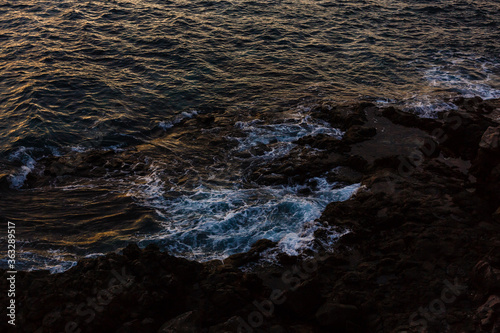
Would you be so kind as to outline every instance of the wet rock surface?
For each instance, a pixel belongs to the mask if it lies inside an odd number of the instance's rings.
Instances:
[[[50,274],[46,271],[18,272],[16,281],[17,317],[16,332],[166,332],[497,332],[500,328],[500,223],[500,152],[498,148],[499,126],[491,116],[498,111],[498,101],[484,101],[476,98],[457,101],[458,109],[444,114],[438,119],[422,119],[391,107],[380,108],[368,103],[338,107],[324,103],[313,108],[312,115],[346,131],[343,140],[321,135],[302,137],[286,156],[248,169],[249,177],[261,184],[314,184],[313,178],[322,175],[340,183],[360,182],[363,186],[351,200],[329,204],[318,221],[326,227],[317,230],[315,248],[308,256],[294,257],[282,254],[273,262],[262,261],[263,255],[277,244],[261,239],[249,252],[231,256],[225,260],[200,263],[174,257],[151,245],[142,250],[132,243],[119,254],[113,253],[98,258],[81,260],[75,267],[61,274]],[[46,163],[45,172],[70,176],[75,169],[70,167],[71,161],[54,158]],[[95,159],[120,171],[125,165],[110,154]],[[350,231],[335,242],[329,241],[329,229]],[[7,290],[8,273],[4,271],[0,283],[2,290]],[[210,124],[217,120],[206,115],[200,122]],[[1,320],[1,331],[10,330],[5,320]],[[1,293],[1,304],[7,304],[6,293]],[[6,308],[2,306],[1,317],[6,318]],[[44,182],[43,175],[31,181]]]

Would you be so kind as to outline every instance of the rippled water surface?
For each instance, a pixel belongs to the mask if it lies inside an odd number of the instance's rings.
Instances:
[[[56,267],[59,261],[114,250],[130,240],[154,241],[175,252],[204,260],[246,250],[257,238],[300,239],[304,223],[314,220],[329,201],[347,199],[354,188],[341,189],[320,179],[309,195],[294,187],[262,188],[245,179],[245,170],[292,150],[293,140],[316,132],[339,136],[343,133],[307,117],[307,102],[325,98],[337,101],[360,99],[395,103],[427,117],[450,106],[442,101],[453,95],[500,97],[500,4],[494,0],[404,1],[395,0],[333,1],[149,1],[145,0],[87,1],[34,1],[18,0],[0,2],[0,174],[8,175],[9,189],[1,192],[0,215],[18,223],[20,246],[24,247],[25,267]],[[74,172],[42,169],[40,160],[60,156],[82,166]],[[199,116],[215,115],[214,127],[196,123]],[[29,183],[29,176],[36,174],[53,176],[49,180]],[[120,155],[121,162],[112,162],[102,151]],[[230,144],[219,143],[222,137]]]

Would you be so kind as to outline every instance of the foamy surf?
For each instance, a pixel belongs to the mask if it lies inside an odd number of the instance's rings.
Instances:
[[[144,246],[149,243],[159,244],[165,250],[187,258],[200,260],[223,259],[232,254],[246,251],[259,239],[268,239],[279,242],[279,248],[285,253],[296,254],[306,248],[313,238],[314,228],[304,227],[318,218],[329,202],[346,200],[358,189],[359,183],[338,189],[334,183],[330,183],[322,178],[311,179],[307,185],[281,186],[263,186],[246,182],[243,176],[238,184],[227,179],[228,173],[212,175],[205,179],[201,178],[195,188],[169,182],[168,171],[159,165],[152,165],[149,175],[139,178],[127,194],[143,206],[154,209],[163,230],[155,234],[144,235],[140,243]],[[283,156],[295,146],[293,142],[307,135],[325,134],[341,139],[343,132],[322,121],[310,118],[308,109],[300,108],[271,123],[258,120],[236,123],[235,127],[245,135],[241,137],[228,137],[229,140],[236,140],[238,144],[230,154],[244,152],[250,152],[244,157],[239,157],[227,163],[234,163],[231,174],[241,174],[239,163],[247,161],[258,163]],[[265,147],[260,153],[255,153],[254,147]]]
[[[60,249],[54,250],[49,250],[42,253],[31,251],[24,251],[21,247],[16,254],[17,269],[29,271],[38,270],[48,270],[51,274],[61,273],[77,265],[77,256],[71,253],[66,253]],[[0,259],[0,266],[4,267],[8,267],[7,263],[7,259]],[[15,245],[22,244],[20,243]]]
[[[497,60],[471,55],[437,54],[434,62],[424,61],[414,61],[410,63],[410,67],[416,67],[422,74],[422,81],[424,85],[420,91],[414,92],[409,96],[399,101],[384,98],[380,98],[376,101],[378,105],[393,104],[401,108],[405,112],[413,113],[423,118],[436,118],[440,112],[456,110],[457,106],[452,101],[458,97],[470,98],[478,96],[484,100],[500,98],[500,64]]]
[[[435,87],[441,89],[445,89],[451,92],[455,92],[467,98],[478,96],[484,99],[500,98],[500,90],[494,87],[499,80],[500,64],[478,57],[465,57],[463,58],[451,58],[446,64],[432,67],[428,69],[424,72],[424,76],[431,87]]]
[[[144,203],[155,209],[162,220],[163,231],[154,235],[147,235],[140,243],[144,245],[153,242],[172,253],[193,259],[201,260],[222,259],[232,254],[246,251],[259,239],[268,239],[279,242],[279,246],[284,252],[295,255],[307,246],[313,238],[314,228],[303,228],[308,222],[312,222],[319,217],[327,204],[333,201],[345,201],[359,188],[359,183],[338,189],[334,189],[334,184],[329,183],[324,179],[316,178],[317,186],[309,195],[305,196],[300,193],[307,186],[266,186],[251,188],[239,187],[214,189],[202,186],[188,194],[170,200],[155,197]]]
[[[176,125],[180,123],[185,120],[190,119],[198,115],[198,111],[194,110],[190,110],[192,111],[186,111],[176,116],[171,120],[162,121],[158,123],[158,126],[165,131],[172,128]]]
[[[22,187],[27,178],[28,174],[34,170],[36,164],[36,160],[30,155],[30,150],[23,146],[21,147],[9,156],[9,161],[13,162],[22,163],[23,165],[14,173],[9,176],[9,180],[11,184],[10,187],[14,189],[18,189]]]
[[[293,142],[305,136],[324,134],[341,139],[344,133],[340,130],[332,127],[327,123],[318,119],[313,119],[307,114],[309,110],[300,109],[297,113],[290,115],[290,117],[275,123],[267,124],[261,120],[255,120],[247,122],[237,122],[234,126],[246,134],[244,138],[232,138],[238,141],[238,146],[237,151],[251,151],[253,147],[261,145],[267,146],[270,149],[261,157],[268,157],[275,158],[283,156],[291,150],[294,146]]]

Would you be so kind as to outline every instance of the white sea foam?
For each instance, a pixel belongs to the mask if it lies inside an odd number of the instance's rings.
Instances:
[[[340,189],[333,189],[334,185],[321,178],[317,178],[312,181],[316,184],[309,195],[300,194],[307,185],[285,186],[261,186],[231,182],[232,185],[217,186],[201,181],[199,187],[187,189],[181,185],[164,183],[158,167],[153,167],[148,175],[140,178],[128,193],[139,203],[155,210],[160,220],[163,231],[153,235],[144,235],[143,245],[153,242],[178,255],[201,260],[222,259],[229,255],[247,250],[259,239],[268,239],[279,242],[279,247],[282,251],[293,254],[308,246],[313,238],[314,228],[304,226],[318,218],[329,202],[347,200],[360,185],[356,184]],[[261,145],[266,147],[266,152],[254,157],[258,159],[275,158],[286,154],[293,146],[292,142],[307,135],[327,134],[339,138],[344,134],[323,121],[312,119],[307,113],[311,111],[303,108],[278,122],[267,124],[260,120],[236,123],[236,127],[247,135],[242,138],[233,138],[239,142],[237,151],[252,151],[253,147]]]
[[[174,254],[200,260],[223,259],[232,254],[246,251],[259,239],[268,239],[279,242],[278,249],[292,255],[310,247],[316,227],[314,220],[318,218],[329,202],[347,200],[359,186],[359,183],[340,189],[334,189],[334,185],[321,178],[314,179],[311,193],[307,195],[302,194],[307,185],[287,186],[262,186],[230,182],[222,182],[216,186],[210,183],[210,179],[200,180],[200,185],[195,189],[179,184],[170,184],[164,169],[159,163],[153,163],[147,175],[134,178],[131,183],[127,183],[127,194],[140,204],[155,210],[162,231],[155,234],[141,235],[134,240],[142,241],[143,246],[152,241]],[[257,121],[236,124],[247,135],[243,138],[238,138],[239,144],[238,150],[247,150],[260,144],[268,147],[267,153],[254,158],[274,158],[285,155],[293,146],[292,142],[307,135],[325,134],[340,138],[343,134],[340,130],[330,127],[328,123],[312,119],[308,115],[309,110],[303,109],[297,115],[270,125]],[[27,253],[22,259],[28,264],[32,262],[34,267],[47,269],[53,272],[61,272],[75,266],[77,258],[70,257],[63,253],[54,252],[45,257],[35,253]],[[179,116],[174,123],[196,116],[197,112],[193,111]],[[79,184],[66,186],[65,190],[79,188]],[[16,156],[21,159],[24,153],[20,151]]]
[[[141,176],[137,178],[136,182],[132,183],[126,195],[133,197],[137,199],[141,202],[147,205],[153,205],[159,202],[162,202],[165,191],[165,183],[160,176],[159,167],[155,165],[150,165],[150,173],[145,176]]]
[[[105,256],[105,254],[103,253],[98,252],[100,253],[92,253],[85,255],[84,259],[85,258],[95,258],[103,256]]]
[[[279,241],[278,246],[280,251],[292,256],[297,256],[307,249],[312,249],[313,243],[315,239],[314,233],[320,228],[325,229],[324,225],[312,220],[308,222],[305,222],[298,232],[293,232],[288,234]],[[354,184],[340,189],[343,193],[335,201],[344,201],[355,195],[360,188],[360,184]],[[347,232],[347,231],[338,232],[328,227],[327,234],[327,244],[323,244],[325,248],[329,248],[336,240]],[[326,206],[322,207],[320,212],[316,218],[320,216]]]
[[[444,66],[436,66],[426,70],[424,75],[430,86],[441,88],[445,88],[453,92],[456,92],[465,97],[471,97],[478,96],[484,99],[500,98],[500,89],[491,86],[494,74],[491,67],[499,67],[490,63],[490,65],[486,62],[479,63],[475,72],[469,73],[459,66],[455,65],[463,62],[452,62],[452,65]]]
[[[49,250],[42,253],[22,250],[22,246],[20,246],[16,243],[17,250],[16,255],[16,268],[19,270],[25,270],[29,271],[38,270],[49,270],[51,274],[57,273],[61,273],[73,267],[77,264],[77,260],[76,255],[70,253],[66,253],[60,249],[56,250]],[[0,259],[0,267],[4,269],[8,269],[8,258]]]
[[[146,236],[143,244],[151,242],[160,243],[166,249],[180,255],[201,260],[222,259],[232,254],[248,250],[253,243],[260,239],[268,239],[280,242],[279,247],[284,251],[291,254],[297,253],[302,248],[309,244],[312,239],[314,230],[310,228],[303,229],[304,225],[317,219],[329,202],[346,200],[358,189],[359,183],[339,189],[332,189],[332,185],[324,179],[317,178],[318,186],[309,196],[302,196],[299,191],[306,186],[266,186],[255,188],[240,187],[215,189],[201,186],[194,191],[174,199],[163,199],[156,185],[152,185],[142,199],[143,204],[155,209],[162,218],[163,231],[157,234]]]
[[[186,119],[190,119],[198,115],[198,111],[194,110],[183,112],[181,114],[174,117],[174,119],[165,121],[162,121],[157,125],[165,131],[173,127],[181,122]]]
[[[271,150],[266,155],[276,157],[285,155],[293,146],[292,142],[297,140],[305,136],[312,135],[324,134],[336,137],[340,139],[344,133],[340,130],[336,128],[332,128],[329,124],[321,120],[314,119],[308,115],[303,115],[299,114],[294,118],[290,118],[278,123],[270,124],[266,124],[259,120],[255,120],[247,122],[238,122],[234,125],[247,135],[242,138],[234,138],[239,142],[238,151],[244,151],[256,146],[261,145],[269,146]]]
[[[36,163],[35,159],[30,155],[30,150],[23,146],[17,150],[9,156],[9,161],[17,161],[23,164],[17,172],[9,176],[9,180],[12,188],[18,189],[22,187],[27,178],[28,174],[34,170]]]
[[[419,66],[423,66],[422,73],[423,79],[427,86],[423,88],[423,91],[406,98],[402,101],[393,103],[403,108],[403,111],[414,113],[423,118],[435,118],[440,112],[458,109],[451,101],[455,97],[461,96],[468,98],[478,96],[486,100],[500,97],[500,64],[495,61],[472,55],[450,55],[438,54],[435,58],[434,62],[419,61],[414,63]],[[386,104],[385,100],[379,99],[378,104]]]
[[[78,146],[74,146],[70,147],[71,150],[75,152],[82,153],[83,153],[89,150],[89,149],[90,148],[86,147],[80,145],[76,145]]]
[[[437,118],[438,113],[451,110],[456,110],[457,106],[450,102],[446,102],[438,98],[434,98],[429,96],[415,96],[411,98],[406,100],[402,103],[403,111],[417,114],[420,118]]]

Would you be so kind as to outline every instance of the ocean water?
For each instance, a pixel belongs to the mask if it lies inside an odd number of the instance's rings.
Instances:
[[[16,223],[20,269],[66,270],[81,257],[98,255],[124,247],[130,240],[145,245],[153,242],[172,253],[199,260],[222,259],[231,254],[246,250],[261,237],[278,241],[282,250],[297,255],[311,239],[314,222],[328,202],[348,199],[359,185],[330,183],[321,177],[301,185],[260,186],[246,177],[249,171],[294,149],[293,141],[306,135],[323,134],[339,137],[344,133],[310,117],[310,106],[317,100],[345,101],[368,100],[383,104],[391,103],[424,117],[434,117],[439,112],[456,107],[449,100],[456,96],[500,98],[500,2],[492,0],[452,0],[272,1],[118,0],[112,1],[18,0],[0,2],[0,173],[8,184],[0,189],[0,216]],[[47,159],[59,159],[60,164],[46,164]],[[5,246],[4,232],[0,244]]]

